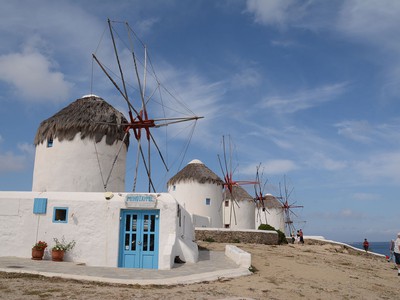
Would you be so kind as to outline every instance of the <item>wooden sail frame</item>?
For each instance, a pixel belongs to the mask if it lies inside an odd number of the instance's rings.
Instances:
[[[132,102],[128,91],[124,73],[122,66],[114,33],[113,22],[109,18],[107,22],[113,46],[113,50],[118,67],[119,75],[112,74],[101,61],[94,52],[92,55],[93,59],[113,85],[123,99],[127,106],[129,118],[128,123],[124,124],[126,133],[124,139],[128,136],[128,131],[133,131],[138,146],[133,187],[135,192],[138,175],[139,162],[142,161],[148,180],[148,192],[157,192],[152,179],[151,156],[151,148],[154,147],[158,154],[167,173],[169,168],[157,142],[151,131],[154,128],[166,127],[170,125],[185,122],[192,121],[196,122],[204,117],[195,115],[188,117],[175,117],[153,118],[147,108],[149,102],[154,92],[146,100],[146,84],[148,68],[147,63],[149,58],[146,45],[138,39],[144,48],[144,52],[143,81],[139,75],[137,57],[133,46],[132,35],[137,36],[127,22],[124,23],[130,40],[130,51],[132,55],[133,63],[137,82],[136,83],[139,89],[140,107],[135,107]],[[147,142],[147,153],[145,154],[142,144],[142,131]],[[121,149],[118,149],[114,160],[114,164],[119,154]],[[157,77],[154,75],[158,85],[161,85]],[[113,169],[111,168],[107,182]],[[118,76],[121,83],[117,83]]]

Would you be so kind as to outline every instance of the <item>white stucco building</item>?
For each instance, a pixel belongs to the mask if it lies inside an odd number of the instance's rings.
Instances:
[[[256,222],[255,226],[256,230],[261,224],[268,224],[280,231],[285,232],[285,228],[284,211],[281,203],[274,196],[270,194],[266,194],[264,197],[264,204],[258,203],[255,210]]]
[[[222,209],[223,205],[223,181],[199,160],[195,159],[188,163],[189,164],[185,167],[169,180],[167,184],[169,193],[180,203],[180,205],[192,215],[193,223],[194,227],[202,227],[223,228],[223,213]]]
[[[193,241],[193,229],[189,223],[190,217],[169,194],[135,194],[121,193],[113,194],[81,192],[0,192],[0,239],[2,246],[0,250],[0,256],[31,257],[31,248],[35,242],[39,240],[46,241],[49,245],[45,259],[50,257],[51,246],[54,245],[53,238],[61,239],[65,237],[66,241],[76,240],[76,247],[66,254],[65,260],[77,262],[92,266],[168,269],[172,268],[176,255],[186,262],[197,262],[198,257],[197,246]]]
[[[40,124],[34,141],[36,148],[32,190],[40,192],[50,191],[91,192],[101,192],[106,191],[123,192],[125,188],[125,178],[126,158],[129,142],[129,134],[125,133],[123,124],[128,123],[124,116],[100,97],[93,95],[87,95],[75,101],[57,113]]]
[[[254,200],[244,188],[240,186],[233,186],[232,194],[225,188],[224,195],[224,213],[223,220],[225,228],[240,229],[255,229],[255,205]]]
[[[67,253],[66,260],[74,261],[93,266],[166,269],[172,268],[176,256],[187,262],[198,262],[198,249],[194,241],[194,229],[189,213],[168,193],[124,193],[125,185],[125,162],[129,141],[129,133],[125,132],[126,119],[120,113],[98,96],[89,95],[77,100],[40,124],[35,138],[36,152],[32,192],[0,192],[0,256],[31,257],[31,247],[39,240],[47,242],[50,250],[54,243],[54,238],[77,241],[73,251]]]

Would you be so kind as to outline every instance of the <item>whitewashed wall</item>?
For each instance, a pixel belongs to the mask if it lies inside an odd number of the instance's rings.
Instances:
[[[85,263],[91,266],[99,266],[118,267],[120,210],[126,208],[125,199],[126,194],[115,194],[110,200],[106,200],[103,193],[81,193],[49,192],[45,193],[31,192],[0,192],[0,256],[12,256],[30,258],[32,245],[38,240],[44,240],[49,244],[48,251],[54,245],[53,238],[65,236],[67,241],[76,240],[75,248],[66,254],[65,260]],[[189,262],[197,262],[198,256],[197,248],[193,242],[194,230],[187,212],[183,210],[181,215],[185,216],[185,222],[180,227],[177,212],[177,202],[168,194],[154,194],[157,198],[157,203],[155,209],[160,209],[159,230],[159,269],[170,269],[173,265],[175,256],[179,256]],[[68,223],[52,223],[53,207],[68,207]],[[46,215],[33,214],[33,201],[35,197],[48,199]],[[46,253],[45,258],[50,258],[50,254]]]
[[[96,143],[92,140],[87,139],[82,140],[79,132],[72,141],[63,140],[61,143],[58,139],[54,139],[52,147],[47,147],[47,140],[36,146],[36,151],[33,178],[32,190],[40,192],[52,191],[71,192],[101,192],[105,191],[104,186],[111,169],[114,160],[122,142],[117,140],[112,146],[106,144],[104,136],[100,143]],[[125,172],[127,147],[124,143],[111,174],[107,187],[107,191],[118,192],[125,191]]]
[[[255,229],[258,229],[259,225],[264,224],[268,224],[272,226],[276,229],[283,231],[281,232],[285,232],[285,227],[283,209],[281,208],[266,208],[265,212],[264,213],[260,207],[259,211],[256,207],[255,212]]]
[[[255,206],[253,200],[240,200],[236,203],[229,200],[229,206],[222,205],[224,206],[224,224],[230,224],[229,228],[234,229],[255,229]]]
[[[223,226],[222,218],[223,200],[222,186],[215,184],[206,183],[202,184],[194,181],[186,181],[184,182],[180,182],[174,185],[168,186],[168,192],[192,215],[197,215],[199,218],[193,218],[193,223],[195,227],[205,227],[222,228]],[[210,198],[210,205],[206,205],[206,198]],[[208,225],[203,221],[209,220]],[[200,220],[198,225],[195,220]]]

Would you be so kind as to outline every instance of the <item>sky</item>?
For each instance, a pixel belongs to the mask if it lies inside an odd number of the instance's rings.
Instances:
[[[304,207],[292,210],[298,215],[293,217],[297,228],[302,228],[305,235],[317,235],[343,242],[361,241],[366,238],[371,241],[390,241],[400,230],[400,220],[398,216],[400,188],[400,21],[400,2],[395,0],[300,1],[290,0],[249,0],[225,1],[221,0],[87,1],[1,1],[0,32],[0,191],[31,191],[35,148],[33,140],[40,123],[83,95],[95,93],[126,114],[127,105],[92,59],[92,53],[97,53],[108,66],[116,65],[111,44],[106,42],[107,20],[127,22],[147,47],[153,66],[162,82],[180,103],[202,119],[197,121],[188,149],[167,175],[154,157],[153,177],[158,190],[166,191],[166,181],[193,159],[199,159],[219,176],[223,176],[218,158],[223,156],[223,137],[232,150],[226,155],[234,171],[234,180],[254,180],[259,164],[265,193],[279,195],[284,183],[291,192],[288,203]],[[189,139],[191,131],[180,124],[175,128],[168,125],[168,138],[187,131],[183,137],[176,137],[171,147],[171,158]],[[131,137],[127,170],[127,191],[132,189],[133,167],[136,156],[135,139]],[[155,137],[163,139],[166,131],[154,129]],[[157,115],[157,109],[148,107],[149,114]],[[121,53],[123,64],[127,61],[126,51]],[[254,194],[253,186],[245,186],[250,194]],[[146,191],[146,183],[136,189]]]

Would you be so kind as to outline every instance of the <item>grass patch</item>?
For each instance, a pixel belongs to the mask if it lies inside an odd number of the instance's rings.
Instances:
[[[257,268],[252,265],[249,267],[249,270],[250,272],[255,273],[259,271]]]

